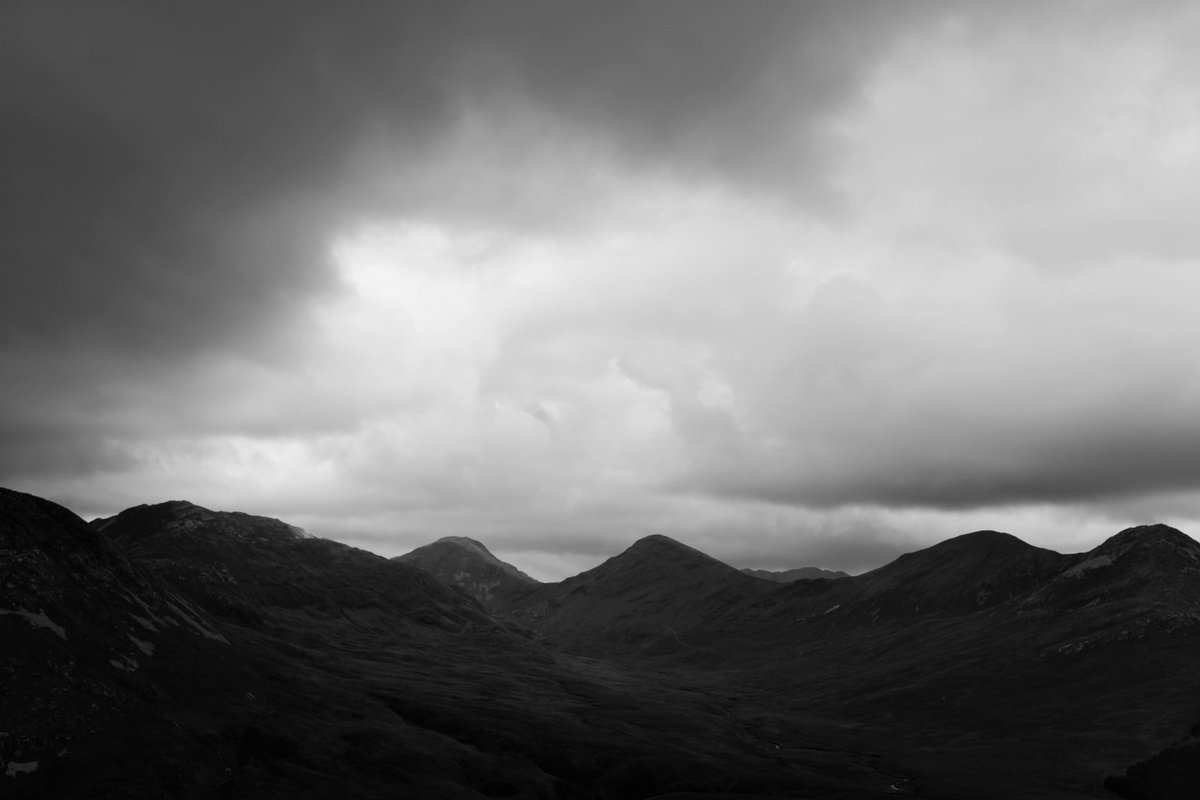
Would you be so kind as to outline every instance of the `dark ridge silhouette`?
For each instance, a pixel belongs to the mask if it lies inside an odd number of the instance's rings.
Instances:
[[[784,570],[773,570],[742,568],[742,572],[756,578],[782,583],[789,583],[799,580],[829,580],[839,578],[849,577],[848,573],[842,571],[828,570],[816,567],[800,567]]]
[[[891,616],[905,614],[971,612],[1018,597],[1055,572],[1065,561],[1065,557],[1052,551],[1035,547],[1010,534],[993,531],[978,531],[953,538],[916,552],[903,555],[889,564],[852,579],[852,592],[863,602],[873,603],[877,611]]]
[[[484,613],[477,604],[420,570],[339,544],[301,535],[276,520],[173,503],[141,508],[91,526],[52,504],[10,492],[0,504],[0,554],[25,568],[5,572],[0,628],[17,649],[0,649],[0,704],[7,736],[0,738],[0,784],[7,797],[232,797],[431,798],[516,797],[608,800],[725,787],[756,795],[790,795],[802,789],[828,795],[883,791],[888,775],[872,768],[852,775],[857,750],[828,750],[818,758],[800,751],[786,763],[744,745],[746,725],[717,703],[695,704],[696,689],[630,663],[577,660],[532,642],[532,633]]]
[[[260,623],[280,609],[303,610],[310,614],[342,616],[352,612],[380,612],[412,621],[456,627],[485,619],[480,609],[423,571],[343,544],[310,536],[299,529],[275,519],[236,512],[215,512],[181,500],[130,509],[109,519],[94,521],[91,525],[164,578],[182,587],[209,611],[242,623]]]
[[[276,519],[204,509],[182,501],[138,507],[88,526],[64,508],[27,495],[0,491],[0,720],[0,793],[7,797],[274,797],[437,798],[518,797],[535,800],[827,797],[866,800],[905,796],[989,800],[1017,797],[1101,797],[1105,786],[1125,797],[1189,797],[1196,740],[1177,736],[1195,719],[1200,645],[1200,547],[1176,530],[1154,525],[1125,530],[1088,553],[1060,555],[989,530],[954,538],[860,576],[779,584],[754,578],[668,536],[647,536],[601,565],[554,585],[518,581],[492,612],[423,570],[306,534]],[[466,538],[435,543],[513,576],[479,543]]]

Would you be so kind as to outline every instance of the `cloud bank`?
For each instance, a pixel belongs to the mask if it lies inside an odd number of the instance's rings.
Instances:
[[[448,534],[476,536],[535,576],[557,578],[594,564],[645,533],[666,533],[740,565],[863,569],[951,534],[996,527],[1059,550],[1085,549],[1131,520],[1200,520],[1200,368],[1187,345],[1200,337],[1190,301],[1200,294],[1200,240],[1187,212],[1200,205],[1200,96],[1193,42],[1200,15],[1186,4],[1006,4],[1002,10],[943,4],[444,3],[331,7],[323,4],[13,5],[3,10],[0,81],[6,109],[0,291],[0,483],[50,496],[87,515],[172,498],[271,515],[391,556]]]

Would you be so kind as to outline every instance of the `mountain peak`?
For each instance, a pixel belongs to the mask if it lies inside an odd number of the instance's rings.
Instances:
[[[1144,554],[1181,555],[1192,561],[1200,561],[1200,543],[1177,529],[1164,524],[1147,524],[1127,528],[1105,541],[1093,551],[1092,555],[1097,557],[1104,556],[1115,559],[1131,554]]]
[[[910,569],[919,565],[921,569],[954,567],[961,568],[973,565],[993,564],[1019,558],[1039,549],[1010,534],[991,530],[980,530],[947,539],[924,549],[903,555],[893,563],[880,568],[877,572],[895,571],[900,565],[907,565]]]
[[[167,540],[178,544],[186,542],[188,547],[232,540],[243,541],[287,541],[314,538],[304,530],[274,518],[248,514],[241,512],[217,512],[180,499],[154,504],[131,507],[112,517],[93,520],[89,525],[92,529],[115,538],[126,546],[145,545],[155,548],[162,547]],[[158,544],[150,545],[150,540],[155,540]]]
[[[393,559],[422,569],[446,584],[460,588],[488,608],[494,608],[510,593],[522,591],[539,582],[512,565],[499,559],[477,540],[462,536],[446,536]]]
[[[651,534],[638,539],[620,555],[633,554],[668,553],[673,552],[681,554],[687,554],[704,557],[704,559],[715,560],[703,552],[683,543],[662,534]]]
[[[428,545],[420,547],[408,554],[398,557],[401,560],[410,561],[427,568],[429,556],[438,551],[444,551],[447,546],[466,551],[491,567],[527,583],[537,583],[537,581],[512,565],[495,556],[483,543],[473,538],[462,536],[445,536]]]
[[[934,546],[935,548],[984,549],[1004,548],[1019,551],[1030,548],[1030,545],[1014,535],[1008,533],[985,529],[963,534],[946,540]]]
[[[976,610],[1002,602],[1023,593],[1060,567],[1064,557],[1057,553],[1033,546],[1010,534],[989,530],[981,530],[948,539],[925,549],[903,555],[889,564],[862,576],[856,582],[865,597],[889,598],[885,604],[896,609],[929,610],[952,613]]]
[[[673,574],[699,572],[717,574],[736,573],[740,579],[746,577],[740,571],[697,549],[662,534],[652,534],[639,539],[622,552],[589,571],[582,573],[577,578],[621,575],[623,580],[635,580],[641,582],[657,582],[670,579]]]
[[[490,560],[499,561],[483,543],[473,538],[462,536],[446,536],[435,541],[434,544],[453,544],[471,551]]]

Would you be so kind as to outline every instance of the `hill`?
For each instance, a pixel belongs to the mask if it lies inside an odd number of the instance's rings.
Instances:
[[[502,610],[573,652],[614,653],[671,651],[697,643],[689,640],[707,630],[709,619],[747,600],[763,596],[776,588],[773,584],[751,577],[693,548],[662,535],[653,535],[640,539],[623,552],[592,569],[558,583],[539,586],[511,599]]]
[[[482,543],[467,537],[451,536],[418,548],[392,560],[422,569],[444,583],[460,588],[487,608],[495,608],[509,595],[538,583],[531,577],[494,556]]]
[[[186,502],[177,501],[128,509],[113,517],[92,521],[91,526],[163,579],[184,590],[202,606],[230,620],[246,624],[262,623],[267,617],[301,613],[320,618],[339,617],[361,622],[385,618],[395,624],[441,625],[454,630],[470,623],[482,624],[488,619],[481,609],[420,570],[346,545],[312,536],[279,520],[236,512],[216,512]]]

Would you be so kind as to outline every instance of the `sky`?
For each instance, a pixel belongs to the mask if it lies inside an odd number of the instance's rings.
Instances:
[[[471,536],[536,578],[554,581],[595,565],[646,534],[667,534],[737,566],[780,569],[808,565],[859,572],[954,535],[991,528],[1061,552],[1084,552],[1128,525],[1157,521],[1200,532],[1200,89],[1200,5],[1187,2],[681,2],[285,2],[69,3],[18,0],[0,5],[0,485],[50,498],[89,518],[171,499],[277,517],[315,533],[392,557],[446,535]]]

